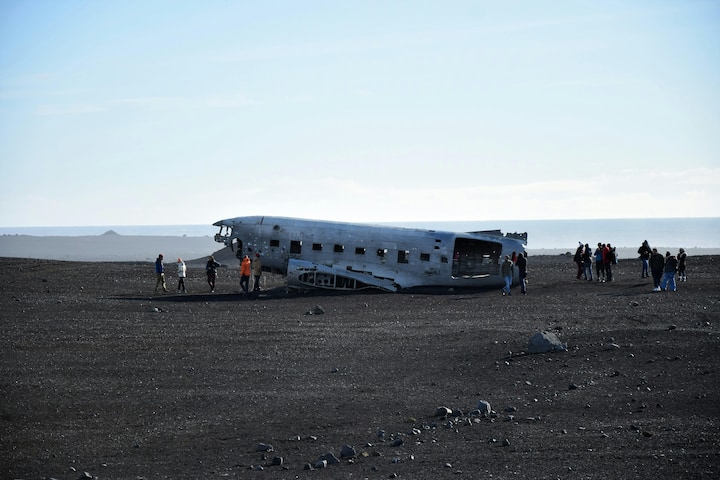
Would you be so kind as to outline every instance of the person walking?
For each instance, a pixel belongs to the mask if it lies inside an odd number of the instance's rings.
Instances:
[[[518,256],[516,261],[516,265],[518,269],[520,285],[521,289],[521,294],[525,295],[527,292],[526,288],[527,286],[527,260],[526,253],[520,252]]]
[[[642,264],[641,278],[645,278],[649,277],[649,260],[651,256],[652,251],[647,240],[645,240],[642,244],[638,250]]]
[[[243,293],[247,295],[249,288],[249,280],[251,273],[251,261],[249,256],[245,255],[242,260],[240,266],[240,286]]]
[[[675,277],[677,270],[678,263],[677,258],[668,251],[665,256],[664,276],[660,284],[660,288],[662,291],[666,291],[670,290],[674,292],[677,291]]]
[[[252,263],[252,268],[254,279],[253,292],[260,292],[260,280],[262,273],[262,263],[261,258],[259,253],[256,253],[254,259]]]
[[[162,254],[159,254],[155,262],[156,283],[155,288],[155,293],[157,293],[159,287],[162,287],[163,292],[168,292],[166,286],[164,270],[163,259],[164,258]]]
[[[664,271],[665,264],[665,260],[662,255],[658,252],[656,248],[652,248],[652,254],[649,261],[650,269],[653,279],[653,284],[654,286],[653,291],[660,291],[660,285],[661,281]]]
[[[687,255],[684,249],[680,248],[677,256],[678,262],[678,280],[682,282],[686,282],[686,261]]]
[[[505,285],[502,290],[502,296],[511,295],[511,289],[513,274],[513,270],[514,266],[509,255],[506,255],[504,261],[501,266],[501,274],[504,279]]]
[[[220,264],[216,262],[213,256],[209,256],[207,261],[206,266],[207,281],[210,288],[211,293],[215,291],[215,287],[217,274],[217,268],[221,266]]]
[[[187,272],[185,263],[181,258],[177,258],[177,264],[178,272],[177,270],[178,282],[178,293],[186,293],[186,289],[184,280],[185,280]]]

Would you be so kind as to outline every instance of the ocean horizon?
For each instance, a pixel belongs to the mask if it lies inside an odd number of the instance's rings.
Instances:
[[[572,251],[580,242],[595,245],[599,242],[608,243],[620,248],[638,247],[645,239],[651,244],[668,248],[672,247],[720,249],[720,217],[700,218],[607,219],[569,220],[507,220],[392,222],[374,222],[374,224],[446,231],[464,232],[500,229],[503,233],[528,232],[528,249],[537,250],[566,248]],[[124,236],[152,236],[213,237],[219,228],[209,225],[118,225],[94,226],[0,227],[0,235],[23,235],[43,237],[69,237],[102,235],[111,231]]]

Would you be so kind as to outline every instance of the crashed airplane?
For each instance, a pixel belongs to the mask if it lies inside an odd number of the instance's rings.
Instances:
[[[248,216],[217,221],[214,225],[221,228],[214,240],[234,248],[238,257],[260,253],[264,270],[286,275],[288,288],[301,290],[305,289],[356,290],[375,288],[391,292],[418,287],[500,287],[504,285],[500,270],[504,255],[523,252],[527,241],[527,233],[502,234],[499,230],[461,233],[421,229],[267,216]],[[517,282],[517,270],[513,282]]]

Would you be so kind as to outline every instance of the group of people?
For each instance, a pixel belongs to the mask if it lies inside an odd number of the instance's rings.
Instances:
[[[251,273],[254,277],[253,293],[260,291],[260,280],[262,272],[262,266],[260,254],[256,252],[254,260],[251,260],[249,256],[245,255],[242,259],[240,265],[240,285],[241,289],[246,296],[249,292],[249,281]]]
[[[593,281],[593,270],[592,265],[595,264],[596,280],[600,282],[612,282],[613,278],[613,266],[617,264],[617,257],[616,248],[609,243],[605,244],[599,242],[593,252],[592,248],[586,243],[579,242],[573,260],[577,266],[577,271],[576,278],[589,281]]]
[[[518,267],[518,274],[521,290],[521,294],[527,294],[527,255],[524,251],[519,253],[513,252],[512,256],[506,255],[502,264],[501,265],[501,275],[505,283],[505,284],[501,291],[503,296],[507,295],[511,295],[511,289],[514,272],[514,268]]]
[[[653,291],[677,291],[676,274],[679,281],[683,282],[687,280],[686,273],[686,263],[687,255],[684,249],[680,248],[676,256],[667,251],[664,256],[658,252],[657,248],[651,248],[647,240],[645,240],[638,250],[642,264],[641,278],[647,278],[652,274],[654,288]]]
[[[676,274],[679,282],[686,281],[686,261],[687,255],[684,249],[680,247],[678,255],[672,255],[668,250],[664,256],[655,248],[651,248],[646,239],[637,251],[642,262],[641,278],[653,278],[653,291],[677,291]],[[593,281],[593,262],[595,266],[596,280],[600,282],[611,282],[613,278],[613,266],[617,264],[617,257],[616,250],[610,243],[606,244],[599,243],[593,252],[587,243],[579,242],[573,260],[577,266],[576,278]]]
[[[163,262],[164,258],[163,254],[159,254],[155,262],[156,283],[155,288],[155,292],[156,294],[161,287],[163,292],[169,292],[166,285],[164,264]],[[187,276],[187,268],[185,263],[181,258],[177,258],[177,272],[178,282],[177,293],[186,293],[185,279]]]
[[[262,273],[262,262],[259,253],[256,253],[253,261],[247,254],[242,258],[239,271],[240,277],[240,287],[243,293],[247,295],[249,292],[249,279],[252,274],[254,278],[253,292],[260,292],[260,281]],[[168,292],[165,276],[164,258],[163,254],[159,254],[155,262],[156,283],[155,288],[155,294],[161,287],[163,292]],[[206,274],[207,280],[211,293],[215,291],[217,275],[217,271],[222,265],[215,260],[214,256],[209,256],[206,265]],[[177,293],[187,293],[185,282],[185,278],[187,278],[187,268],[185,263],[181,258],[177,258],[177,272],[178,282]]]

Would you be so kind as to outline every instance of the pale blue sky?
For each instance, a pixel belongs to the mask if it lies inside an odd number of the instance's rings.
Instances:
[[[0,226],[65,225],[203,224],[238,215],[278,215],[353,221],[400,221],[720,216],[720,1],[579,1],[128,1],[0,0]]]

